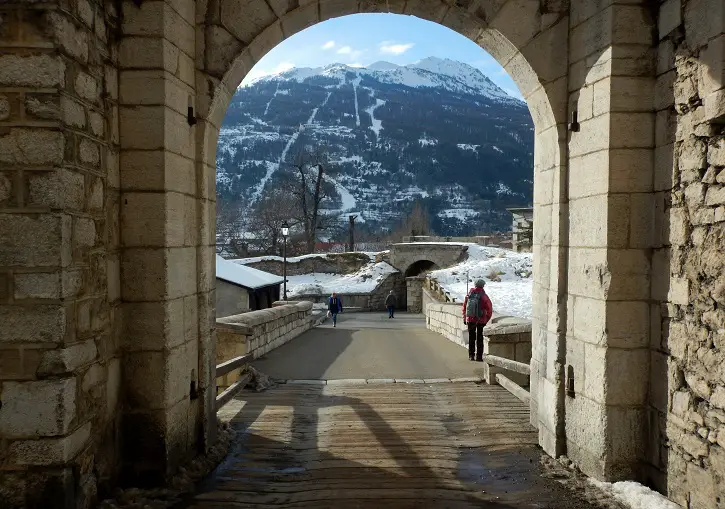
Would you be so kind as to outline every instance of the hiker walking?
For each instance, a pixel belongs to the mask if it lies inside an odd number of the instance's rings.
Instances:
[[[385,301],[385,305],[388,311],[389,315],[389,319],[394,318],[394,314],[396,302],[396,297],[391,289],[389,293],[386,297]]]
[[[483,355],[483,328],[491,318],[492,314],[492,304],[484,289],[485,284],[484,280],[479,279],[466,297],[463,304],[463,311],[464,323],[468,325],[469,343],[469,359],[473,362],[475,354],[475,360],[481,362]]]
[[[337,315],[343,311],[342,302],[340,298],[334,291],[331,296],[328,300],[328,317],[331,317],[333,322],[333,327],[336,327]]]

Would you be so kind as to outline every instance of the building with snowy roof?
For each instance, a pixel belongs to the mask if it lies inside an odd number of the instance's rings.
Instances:
[[[280,286],[283,282],[283,278],[279,276],[227,260],[217,254],[216,259],[216,318],[272,307],[272,303],[280,299]]]

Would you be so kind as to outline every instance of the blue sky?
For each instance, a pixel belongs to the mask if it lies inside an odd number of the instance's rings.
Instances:
[[[495,83],[511,95],[521,98],[519,90],[505,71],[491,56],[472,41],[444,26],[411,16],[388,14],[356,14],[333,19],[317,24],[286,39],[264,56],[247,76],[245,82],[263,75],[280,72],[295,67],[318,67],[338,62],[350,65],[364,66],[382,60],[402,65],[415,62],[429,56],[458,60],[478,68]]]

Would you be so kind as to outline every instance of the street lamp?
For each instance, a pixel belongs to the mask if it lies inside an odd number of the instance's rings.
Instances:
[[[283,238],[283,300],[287,302],[287,285],[286,287],[287,279],[287,269],[286,265],[287,263],[286,250],[286,246],[287,238],[289,234],[289,227],[288,222],[284,221],[281,227],[281,231]]]

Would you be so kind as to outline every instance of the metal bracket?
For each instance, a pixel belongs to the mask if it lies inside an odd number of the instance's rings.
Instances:
[[[187,115],[187,121],[190,126],[196,125],[197,121],[197,120],[194,114],[194,110],[192,106],[188,106]]]
[[[571,115],[571,121],[568,125],[568,129],[573,132],[579,132],[580,128],[580,126],[577,119],[577,112],[578,111],[574,110]]]

